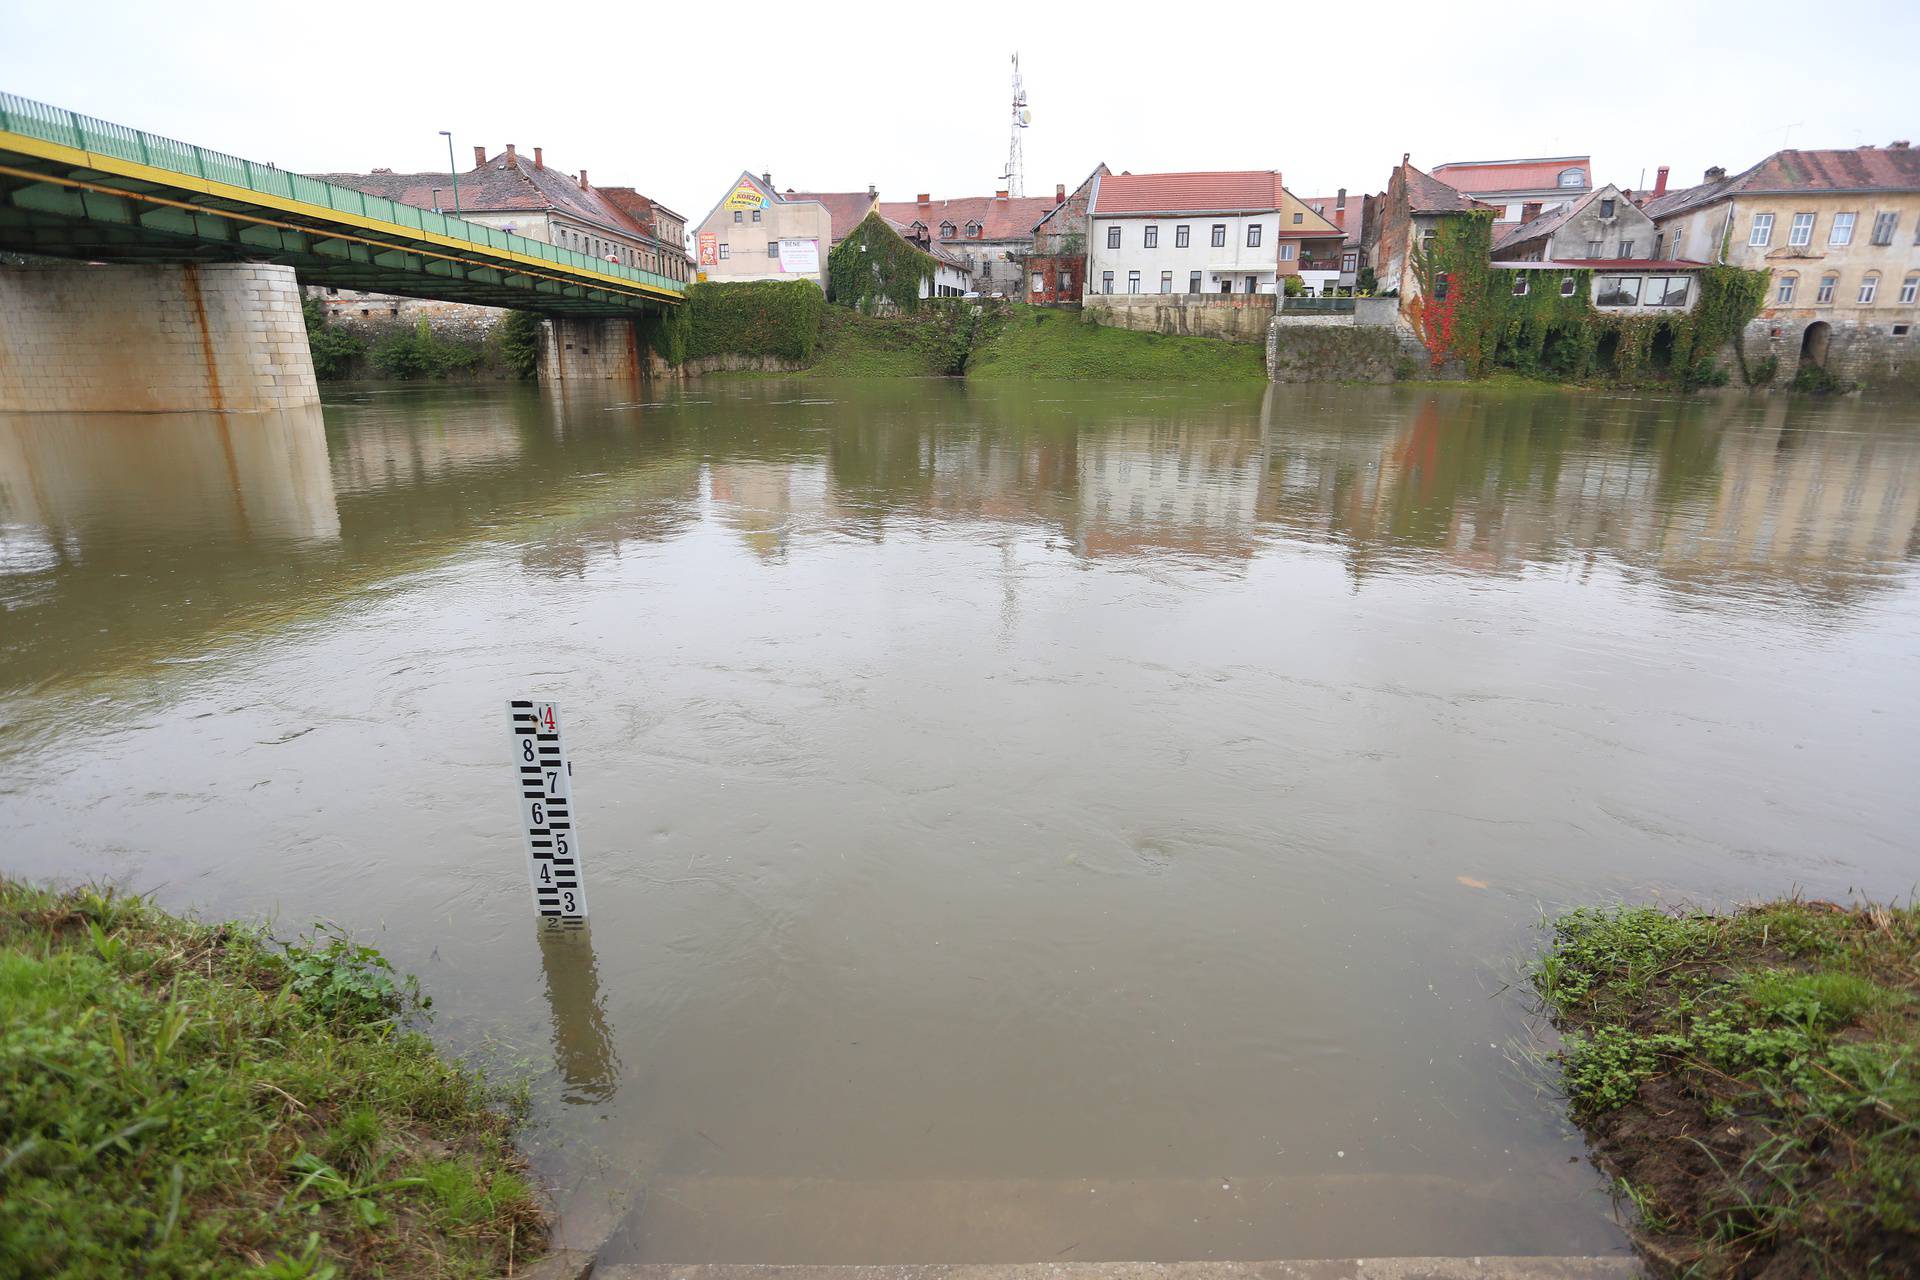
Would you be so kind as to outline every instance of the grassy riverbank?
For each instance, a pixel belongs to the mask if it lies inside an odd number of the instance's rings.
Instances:
[[[1087,320],[1082,313],[1016,305],[1004,323],[976,348],[967,365],[968,377],[1004,380],[1073,379],[1077,380],[1265,382],[1265,352],[1261,346],[1209,338],[1170,336],[1103,326]]]
[[[540,1247],[544,1221],[509,1140],[501,1099],[473,1074],[440,1058],[425,1037],[401,1028],[416,993],[374,951],[334,936],[284,948],[250,927],[202,925],[163,913],[142,901],[91,889],[55,895],[0,879],[0,1275],[262,1276],[285,1280],[371,1274],[441,1277],[496,1276]]]
[[[1557,920],[1553,945],[1532,976],[1536,988],[1568,1037],[1559,1065],[1570,1106],[1619,1192],[1637,1211],[1636,1239],[1662,1274],[1707,1277],[1920,1275],[1920,908],[1850,910],[1819,902],[1783,901],[1723,915],[1632,908],[1575,911]]]

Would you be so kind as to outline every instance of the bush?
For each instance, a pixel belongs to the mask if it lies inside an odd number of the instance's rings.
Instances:
[[[453,373],[470,371],[480,362],[481,352],[477,347],[444,342],[434,336],[426,318],[422,316],[412,333],[388,337],[375,345],[371,354],[371,363],[377,371],[386,376],[405,380],[419,378],[444,378]]]
[[[798,361],[811,359],[827,300],[819,285],[811,280],[726,283],[700,281],[686,290],[687,358],[724,354],[770,356]]]
[[[316,378],[323,381],[345,378],[365,351],[365,345],[361,338],[342,327],[330,323],[319,300],[306,296],[301,304]]]
[[[1284,296],[1289,297],[1296,297],[1305,293],[1305,285],[1297,275],[1282,276]]]
[[[524,380],[535,377],[538,362],[542,317],[532,312],[512,311],[488,334],[487,344],[491,349],[492,362],[513,376]]]

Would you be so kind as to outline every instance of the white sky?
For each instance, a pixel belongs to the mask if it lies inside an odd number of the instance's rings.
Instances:
[[[0,89],[300,172],[444,167],[450,128],[464,169],[475,145],[545,147],[548,163],[605,185],[633,185],[698,221],[741,169],[770,170],[778,187],[852,191],[875,183],[885,199],[990,193],[1005,165],[1011,51],[1020,50],[1034,121],[1025,134],[1027,194],[1075,185],[1100,161],[1134,171],[1278,167],[1296,195],[1380,189],[1403,151],[1424,169],[1447,160],[1591,153],[1597,181],[1636,187],[1664,162],[1684,186],[1715,162],[1736,170],[1783,146],[1843,147],[1920,135],[1914,63],[1920,4],[1858,0],[1837,7],[1759,0],[1480,7],[1469,0],[1295,7],[1178,3],[879,5],[514,3],[474,0],[309,6],[211,0],[183,7],[138,0],[100,0],[83,11],[47,0],[0,0]]]

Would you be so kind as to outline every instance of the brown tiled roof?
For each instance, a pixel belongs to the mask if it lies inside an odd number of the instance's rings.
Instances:
[[[1407,163],[1402,164],[1410,212],[1417,214],[1470,212],[1483,207],[1447,183],[1439,180]]]
[[[1920,192],[1920,155],[1905,145],[1831,150],[1785,150],[1774,153],[1742,173],[1666,194],[1644,205],[1643,211],[1653,218],[1672,216],[1731,195],[1809,192]]]
[[[1094,215],[1266,211],[1280,208],[1282,201],[1282,176],[1277,170],[1256,170],[1142,174],[1119,173],[1101,178],[1093,208]]]
[[[495,213],[510,212],[557,212],[631,235],[651,234],[593,187],[582,188],[575,178],[549,166],[537,165],[526,157],[501,154],[458,176],[459,204],[463,211]],[[440,192],[439,207],[445,212],[453,209],[453,177],[446,173],[373,173],[315,173],[318,179],[420,208],[435,208],[434,189]]]
[[[829,212],[831,241],[836,244],[843,240],[874,206],[877,198],[872,192],[796,192],[788,189],[782,197],[787,201],[813,201],[824,205]]]
[[[935,240],[931,240],[924,246],[915,239],[910,224],[900,223],[881,215],[881,220],[911,246],[958,270],[971,274],[973,267],[964,257],[944,247]]]
[[[657,211],[684,224],[684,217],[630,187],[596,187],[595,191],[632,221],[664,244],[683,253],[684,249],[677,236],[663,236],[655,215]]]
[[[1365,195],[1349,194],[1344,209],[1337,206],[1338,196],[1297,196],[1300,201],[1335,225],[1341,227],[1346,245],[1355,246],[1360,245],[1361,239]]]
[[[1572,217],[1580,207],[1593,198],[1598,192],[1591,192],[1577,200],[1554,206],[1526,222],[1517,225],[1500,238],[1499,245],[1512,245],[1550,235]]]
[[[1473,194],[1558,188],[1559,173],[1570,168],[1579,168],[1585,176],[1584,187],[1592,187],[1590,156],[1572,156],[1446,163],[1435,167],[1432,174],[1460,192]]]
[[[1050,194],[1044,197],[1022,197],[976,196],[934,200],[925,205],[909,201],[881,201],[878,206],[886,219],[904,226],[920,220],[939,239],[938,228],[944,222],[951,222],[957,231],[949,242],[956,242],[1030,239],[1038,222],[1057,205]],[[978,237],[967,236],[966,227],[969,222],[978,222],[983,230]]]

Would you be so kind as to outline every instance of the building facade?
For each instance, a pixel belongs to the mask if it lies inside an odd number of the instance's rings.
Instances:
[[[1027,302],[1038,305],[1079,304],[1085,287],[1090,205],[1100,179],[1111,172],[1103,162],[1071,195],[1060,191],[1060,202],[1035,226],[1033,247],[1025,263],[1028,280]]]
[[[1367,207],[1377,197],[1361,196],[1350,198],[1345,188],[1340,188],[1333,197],[1313,196],[1300,196],[1301,202],[1342,230],[1342,240],[1339,252],[1337,288],[1350,291],[1357,286],[1359,269],[1362,264],[1363,236]]]
[[[756,175],[743,171],[728,191],[697,227],[694,235],[697,279],[727,282],[809,279],[826,291],[826,261],[833,241],[833,220],[828,206],[815,198],[788,198],[774,189],[769,174]]]
[[[1496,245],[1506,231],[1534,218],[1548,208],[1577,200],[1593,190],[1590,156],[1572,155],[1501,160],[1450,162],[1435,166],[1430,176],[1471,198],[1495,209],[1494,235]]]
[[[1215,171],[1161,174],[1108,174],[1096,183],[1089,209],[1087,294],[1273,294],[1284,276],[1299,276],[1316,290],[1338,277],[1342,230],[1285,190],[1279,171]]]
[[[1013,197],[1004,189],[991,195],[935,200],[923,192],[913,202],[881,201],[879,207],[883,216],[917,236],[923,231],[928,240],[968,263],[973,291],[994,296],[1024,296],[1028,284],[1025,263],[1033,250],[1035,226],[1064,199],[1064,189],[1057,186],[1054,197]]]
[[[1443,222],[1477,212],[1487,211],[1489,207],[1411,165],[1406,155],[1393,173],[1381,201],[1374,239],[1367,247],[1368,263],[1374,271],[1380,292],[1398,291],[1402,314],[1409,314],[1423,296],[1419,274],[1414,268],[1416,252],[1438,234]]]
[[[1500,261],[1562,261],[1574,259],[1618,259],[1655,258],[1664,246],[1654,244],[1659,236],[1652,219],[1618,188],[1609,183],[1578,198],[1553,207],[1495,239],[1493,257]]]
[[[1742,345],[1749,365],[1772,356],[1781,379],[1791,379],[1809,364],[1851,381],[1920,383],[1920,161],[1905,140],[1880,147],[1776,152],[1737,176],[1710,168],[1701,184],[1654,199],[1645,207],[1667,255],[1769,271],[1767,305],[1745,331]]]

